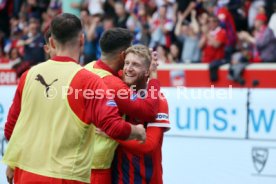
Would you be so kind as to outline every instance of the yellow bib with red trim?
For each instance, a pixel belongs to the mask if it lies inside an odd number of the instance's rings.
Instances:
[[[97,134],[95,134],[95,138],[94,151],[92,163],[92,169],[107,169],[111,167],[111,165],[114,155],[116,149],[118,145],[118,143],[114,140],[110,138],[105,137]],[[112,75],[111,73],[105,70],[101,69],[94,68],[95,61],[86,65],[85,68],[90,71],[94,73],[99,76],[99,77],[104,78],[105,76]]]
[[[3,162],[10,166],[19,168],[26,171],[49,177],[80,181],[90,183],[91,166],[93,155],[93,146],[95,139],[94,127],[86,124],[80,120],[72,110],[68,102],[67,95],[68,87],[76,73],[83,68],[74,62],[58,62],[49,60],[31,68],[27,75],[23,91],[21,105],[21,111],[5,154],[3,158]]]

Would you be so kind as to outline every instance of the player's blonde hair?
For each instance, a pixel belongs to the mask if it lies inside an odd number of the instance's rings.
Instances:
[[[132,53],[140,57],[145,60],[144,61],[145,63],[147,68],[149,68],[151,63],[151,54],[150,50],[146,46],[139,44],[135,45],[134,45],[130,47],[125,51],[126,55],[130,53]]]

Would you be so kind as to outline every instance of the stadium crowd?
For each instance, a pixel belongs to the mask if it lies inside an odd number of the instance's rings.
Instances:
[[[100,57],[99,38],[104,31],[114,27],[121,27],[129,29],[134,35],[134,43],[140,43],[156,49],[159,53],[160,63],[209,63],[210,79],[216,81],[218,67],[226,63],[230,63],[229,78],[242,83],[240,74],[248,63],[276,62],[276,52],[272,51],[276,49],[276,12],[276,1],[254,0],[152,0],[2,0],[0,4],[0,63],[10,63],[19,76],[29,67],[45,60],[46,56],[44,52],[44,34],[48,28],[53,17],[62,12],[72,13],[80,17],[83,24],[85,36],[85,43],[80,63],[83,65]]]

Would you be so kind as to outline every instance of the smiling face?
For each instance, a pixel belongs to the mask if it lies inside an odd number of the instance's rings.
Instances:
[[[125,83],[129,86],[132,85],[136,85],[136,89],[138,89],[145,88],[147,80],[149,76],[149,67],[144,58],[136,54],[130,52],[126,55],[125,62],[123,70],[123,79]]]

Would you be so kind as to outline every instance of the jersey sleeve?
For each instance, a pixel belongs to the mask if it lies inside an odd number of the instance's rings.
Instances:
[[[157,106],[159,100],[158,95],[160,91],[160,85],[158,81],[159,80],[154,79],[150,80],[148,84],[147,94],[149,94],[145,99],[139,98],[137,98],[126,84],[120,79],[116,77],[112,76],[108,76],[104,78],[105,82],[110,89],[114,90],[115,95],[114,98],[116,102],[121,113],[124,114],[128,115],[132,117],[135,117],[144,122],[146,122],[154,120],[156,113],[157,115],[158,109],[158,104]],[[126,92],[128,93],[123,93]]]
[[[85,88],[94,91],[96,95],[92,99],[88,98],[85,99],[85,108],[89,117],[90,122],[93,122],[94,125],[104,131],[106,134],[115,139],[119,139],[124,140],[128,138],[131,132],[131,128],[130,124],[125,121],[120,117],[116,102],[112,98],[108,97],[106,93],[107,89],[105,85],[101,79],[97,76],[91,73],[90,77],[86,83],[87,84]]]
[[[138,141],[118,141],[124,148],[129,150],[130,151],[135,154],[145,154],[149,153],[153,151],[159,146],[162,141],[164,132],[169,130],[170,129],[169,118],[168,109],[168,105],[167,101],[163,95],[162,95],[160,99],[159,100],[159,109],[155,119],[156,120],[147,124],[146,135],[146,139],[145,143],[142,144]]]
[[[148,123],[147,126],[148,127],[156,127],[165,128],[165,131],[168,131],[170,129],[169,114],[169,110],[167,100],[163,97],[159,99],[159,108],[158,113],[157,113],[154,121]]]
[[[163,128],[155,127],[148,127],[146,131],[146,139],[144,143],[142,143],[138,141],[134,140],[126,141],[115,140],[125,149],[126,149],[134,154],[146,154],[150,153],[155,150],[159,146],[162,141],[164,132],[164,130]]]

